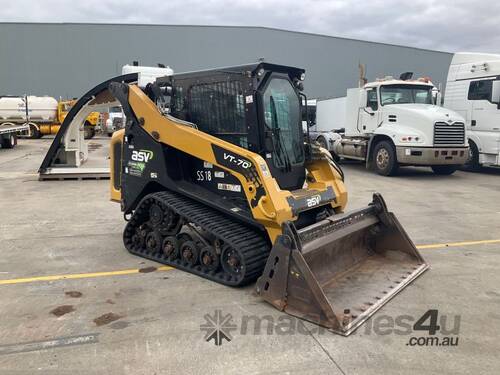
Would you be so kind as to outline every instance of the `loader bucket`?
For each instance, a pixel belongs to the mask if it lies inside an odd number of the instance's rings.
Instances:
[[[374,194],[372,203],[366,208],[351,213],[333,216],[298,231],[292,223],[285,224],[283,234],[278,237],[272,249],[263,274],[257,281],[256,293],[280,310],[292,315],[320,325],[336,333],[347,336],[429,267],[394,215],[388,211],[380,194]]]

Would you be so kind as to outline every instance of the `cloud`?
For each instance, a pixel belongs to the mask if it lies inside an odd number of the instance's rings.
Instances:
[[[0,0],[2,11],[0,21],[15,22],[66,22],[172,24],[233,25],[262,26],[403,45],[447,51],[475,51],[500,53],[500,2],[488,0],[477,2],[458,0],[416,0],[403,2],[399,0],[372,0],[368,2],[341,0],[306,0],[294,2],[289,0],[266,1],[262,0],[151,0],[88,0],[80,2],[57,0]]]

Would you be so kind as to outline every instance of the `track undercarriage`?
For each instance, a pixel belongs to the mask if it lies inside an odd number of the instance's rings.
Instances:
[[[164,191],[148,195],[140,202],[124,230],[124,244],[129,252],[203,277],[225,285],[238,286],[254,281],[261,275],[270,251],[270,245],[263,232],[261,233],[252,228],[233,221],[211,208],[174,193]]]

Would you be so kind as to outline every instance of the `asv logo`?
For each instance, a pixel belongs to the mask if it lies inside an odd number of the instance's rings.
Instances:
[[[321,199],[320,195],[315,195],[311,197],[306,199],[307,208],[308,207],[313,207],[319,205]]]
[[[153,158],[153,152],[149,150],[141,150],[137,151],[133,151],[132,154],[131,159],[135,161],[143,162],[147,162]]]

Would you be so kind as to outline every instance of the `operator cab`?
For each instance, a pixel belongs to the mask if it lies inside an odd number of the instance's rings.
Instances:
[[[293,190],[302,188],[305,180],[305,169],[306,153],[302,128],[302,118],[301,91],[303,87],[304,69],[260,62],[254,64],[177,74],[171,76],[158,78],[156,84],[161,87],[171,87],[169,111],[172,116],[195,124],[198,129],[221,139],[261,155],[266,161],[271,172],[282,189]]]

